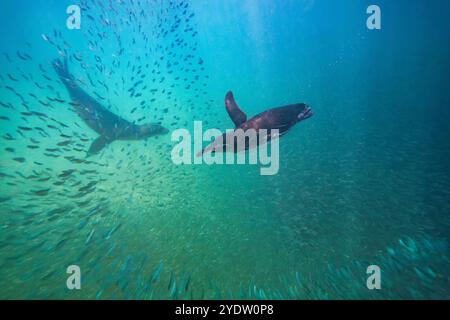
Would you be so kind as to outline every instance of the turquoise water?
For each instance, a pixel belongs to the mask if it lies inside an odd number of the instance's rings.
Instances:
[[[450,4],[446,1],[334,1],[330,0],[278,1],[49,1],[1,1],[0,5],[0,125],[0,299],[190,299],[215,298],[288,299],[450,299],[449,263],[450,197],[450,115],[448,89],[450,78]],[[53,59],[67,57],[69,69],[79,86],[116,115],[138,124],[159,122],[171,131],[181,128],[192,130],[194,120],[203,121],[204,128],[234,128],[223,103],[226,92],[231,89],[239,105],[250,117],[271,107],[302,102],[313,108],[314,116],[291,129],[280,141],[280,167],[277,175],[261,176],[259,165],[175,165],[170,157],[174,143],[170,133],[135,141],[113,141],[98,154],[86,157],[86,152],[97,135],[76,113],[68,92],[52,68]],[[368,30],[366,8],[372,3],[381,6],[382,30]],[[81,6],[81,29],[68,30],[66,8],[73,3]],[[69,290],[66,285],[68,265],[78,265],[81,270],[81,290]],[[381,267],[381,290],[369,290],[366,286],[368,265]]]

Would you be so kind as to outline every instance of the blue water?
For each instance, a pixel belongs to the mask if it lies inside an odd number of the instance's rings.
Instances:
[[[450,125],[448,86],[450,82],[450,3],[446,1],[263,0],[191,1],[6,1],[0,3],[0,222],[0,299],[186,299],[219,298],[246,299],[449,299]],[[298,124],[279,141],[280,166],[277,175],[261,176],[259,165],[175,165],[171,158],[171,133],[180,128],[193,129],[194,121],[203,121],[203,127],[224,130],[234,127],[224,107],[224,96],[231,89],[239,105],[250,117],[272,107],[303,102],[311,107],[315,116]],[[80,87],[113,113],[134,124],[161,123],[170,133],[135,141],[113,141],[93,157],[85,155],[97,134],[77,115],[68,92],[55,73],[50,62],[67,57],[70,72]],[[66,8],[74,3],[81,6],[81,30],[66,28]],[[366,8],[373,3],[381,7],[381,30],[368,30]],[[369,290],[366,285],[368,265],[378,265],[381,270],[381,290]],[[68,265],[81,267],[81,290],[69,290],[66,285]]]

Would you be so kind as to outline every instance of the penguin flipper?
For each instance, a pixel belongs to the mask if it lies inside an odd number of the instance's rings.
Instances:
[[[229,115],[236,127],[238,127],[243,123],[247,121],[247,115],[241,110],[237,104],[234,99],[233,93],[230,90],[226,95],[225,99],[225,103],[226,109]]]

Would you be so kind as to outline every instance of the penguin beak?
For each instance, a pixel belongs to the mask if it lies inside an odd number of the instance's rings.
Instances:
[[[203,155],[203,151],[204,150],[200,151],[196,154],[196,157],[201,157]]]
[[[200,151],[196,154],[197,157],[201,157],[203,154],[211,152],[211,150],[214,148],[212,147],[214,146],[210,145],[206,147]]]

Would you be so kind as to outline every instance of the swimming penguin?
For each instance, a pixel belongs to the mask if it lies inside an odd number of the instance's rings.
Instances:
[[[277,137],[283,136],[291,128],[299,122],[310,118],[313,114],[309,106],[303,103],[294,104],[273,108],[263,112],[247,120],[247,116],[238,106],[231,91],[226,94],[225,101],[226,109],[235,126],[234,132],[228,132],[218,137],[209,145],[197,154],[197,156],[210,152],[226,152],[232,151],[237,152],[250,149],[265,143],[276,137],[271,130],[278,129]],[[249,139],[245,139],[245,143],[241,144],[237,143],[236,138],[240,132],[244,137],[249,129],[253,129],[259,135],[256,140]],[[261,136],[260,129],[265,129],[265,136]]]

